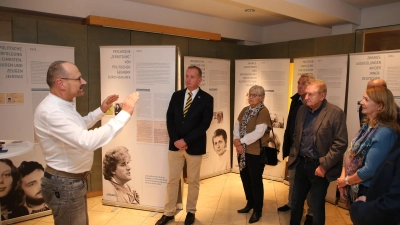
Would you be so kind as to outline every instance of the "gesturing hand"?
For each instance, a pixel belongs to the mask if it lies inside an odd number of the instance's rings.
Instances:
[[[102,103],[100,107],[103,113],[105,113],[113,104],[117,99],[118,101],[119,96],[115,94],[108,96]]]
[[[123,110],[127,112],[132,115],[135,106],[139,98],[139,94],[138,92],[134,92],[128,96],[124,101],[122,105],[122,110]]]

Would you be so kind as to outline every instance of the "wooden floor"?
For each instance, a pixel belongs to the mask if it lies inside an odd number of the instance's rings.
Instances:
[[[252,213],[240,214],[236,210],[245,206],[246,202],[239,174],[234,173],[230,173],[207,179],[201,181],[199,199],[198,201],[195,225],[214,225],[218,224],[235,225],[246,225]],[[154,225],[162,215],[161,213],[123,208],[118,208],[102,205],[102,196],[88,199],[89,212],[88,210],[90,225]],[[264,180],[264,189],[265,191],[263,213],[261,220],[255,225],[284,225],[289,224],[290,216],[290,212],[282,213],[277,213],[277,208],[287,203],[288,190],[288,186],[283,183],[269,180]],[[326,202],[326,225],[343,225],[352,224],[347,210],[346,210]],[[18,223],[18,225],[49,225],[54,223],[51,215],[44,217]],[[175,220],[167,225],[183,224],[186,214],[185,210],[178,212],[175,216]],[[184,205],[186,200],[187,185],[185,183],[184,194]]]

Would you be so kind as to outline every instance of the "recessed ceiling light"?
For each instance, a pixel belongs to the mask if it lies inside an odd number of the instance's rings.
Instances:
[[[253,9],[245,9],[245,12],[255,12],[255,10]]]

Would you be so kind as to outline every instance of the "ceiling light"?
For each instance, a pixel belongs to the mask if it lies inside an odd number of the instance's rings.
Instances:
[[[255,12],[255,10],[253,9],[245,9],[245,12]]]

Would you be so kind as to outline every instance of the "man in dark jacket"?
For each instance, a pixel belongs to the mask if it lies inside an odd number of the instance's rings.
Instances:
[[[305,105],[301,105],[296,116],[295,127],[293,138],[293,144],[291,148],[287,167],[291,170],[296,169],[293,191],[291,199],[292,205],[290,223],[292,225],[300,225],[303,214],[304,202],[309,192],[311,196],[311,204],[313,211],[312,225],[325,225],[325,197],[330,182],[337,179],[340,175],[342,169],[343,155],[346,150],[348,143],[347,127],[343,110],[326,100],[327,88],[326,84],[321,80],[310,80],[307,84],[306,91],[306,95],[304,99]]]
[[[303,101],[305,97],[305,91],[307,82],[312,79],[315,79],[313,75],[309,73],[301,75],[297,83],[297,87],[298,89],[296,94],[291,97],[292,100],[291,103],[288,116],[286,130],[285,128],[283,147],[283,159],[289,156],[290,150],[293,143],[293,138],[294,128],[297,112],[300,106],[303,105]],[[288,212],[291,208],[291,196],[293,189],[294,178],[295,170],[289,170],[289,190],[288,203],[285,205],[278,208],[278,212]],[[307,219],[311,218],[312,214],[310,206],[309,207],[307,215]],[[309,196],[306,201],[309,202]]]
[[[393,225],[400,224],[400,148],[400,138],[398,138],[387,158],[377,169],[375,174],[372,179],[366,196],[361,196],[351,205],[350,212],[351,219],[354,225],[373,225],[378,224]]]
[[[204,91],[199,86],[202,81],[202,72],[200,68],[196,66],[189,66],[186,71],[185,80],[186,89],[177,91],[172,95],[167,112],[167,128],[170,140],[169,145],[168,159],[169,165],[169,176],[167,186],[167,193],[163,216],[157,221],[156,225],[164,225],[174,220],[179,190],[179,182],[185,161],[187,164],[187,170],[188,192],[186,208],[187,213],[184,225],[192,225],[195,221],[196,205],[199,192],[199,180],[202,155],[206,154],[206,132],[209,127],[213,117],[213,97]]]

